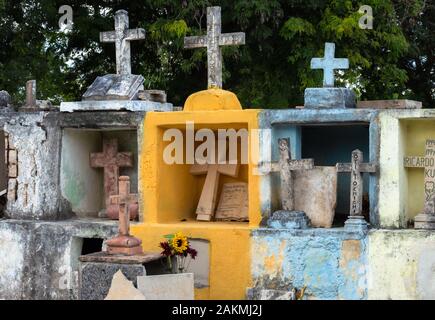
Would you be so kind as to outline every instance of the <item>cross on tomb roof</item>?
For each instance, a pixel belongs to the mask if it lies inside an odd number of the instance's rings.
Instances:
[[[115,14],[115,30],[106,32],[100,32],[100,42],[105,43],[115,43],[116,51],[116,64],[117,74],[125,75],[126,74],[131,74],[131,58],[130,41],[139,40],[145,39],[145,30],[141,28],[133,29],[129,29],[129,23],[128,12],[124,10],[118,10]]]
[[[334,87],[334,69],[349,69],[349,60],[346,58],[335,58],[335,43],[325,43],[325,52],[323,58],[312,58],[311,63],[311,69],[323,69],[324,73],[323,78],[323,87]]]
[[[221,7],[207,7],[207,36],[197,36],[185,37],[184,42],[184,47],[188,49],[207,47],[208,73],[208,87],[211,88],[215,87],[222,88],[222,57],[221,46],[238,45],[245,44],[245,34],[244,32],[221,34]]]

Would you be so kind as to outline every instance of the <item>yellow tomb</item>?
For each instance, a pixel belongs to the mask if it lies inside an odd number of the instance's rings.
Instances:
[[[209,287],[195,289],[195,299],[244,299],[247,287],[251,286],[251,256],[250,233],[253,228],[257,228],[261,222],[259,187],[259,177],[254,174],[254,168],[251,161],[246,164],[241,164],[237,178],[221,175],[219,181],[219,194],[224,183],[239,181],[248,183],[248,208],[249,222],[196,221],[196,209],[205,179],[205,175],[195,176],[190,173],[191,164],[167,164],[163,156],[165,149],[171,142],[164,139],[165,131],[178,128],[182,133],[186,145],[186,123],[193,124],[195,131],[206,128],[215,131],[219,129],[245,129],[249,131],[248,150],[250,155],[253,144],[252,133],[258,128],[258,110],[242,110],[240,103],[235,94],[221,89],[211,89],[192,94],[187,100],[183,112],[151,112],[146,115],[143,132],[139,170],[139,177],[141,205],[141,222],[132,226],[132,233],[143,241],[144,251],[159,251],[159,241],[164,235],[180,231],[187,235],[190,239],[203,239],[209,241]],[[238,155],[240,161],[240,151]]]

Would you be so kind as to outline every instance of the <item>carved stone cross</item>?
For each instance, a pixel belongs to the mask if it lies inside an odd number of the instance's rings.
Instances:
[[[207,7],[207,36],[199,36],[185,37],[184,42],[184,47],[188,49],[207,47],[208,73],[208,87],[211,88],[215,87],[222,88],[222,57],[221,46],[234,45],[240,45],[245,44],[245,34],[244,32],[221,34],[221,7]]]
[[[349,69],[349,60],[346,58],[335,58],[335,43],[325,43],[325,52],[323,58],[312,58],[311,63],[311,69],[323,69],[324,73],[323,80],[323,87],[334,87],[334,69]]]
[[[292,171],[299,170],[311,170],[314,166],[314,159],[309,159],[293,160],[291,156],[290,147],[290,143],[288,138],[282,138],[278,140],[278,145],[280,154],[280,158],[278,163],[271,163],[270,172],[280,172],[281,184],[281,196],[282,210],[289,211],[294,211],[294,192]]]
[[[130,216],[129,209],[130,205],[137,201],[137,195],[130,194],[130,178],[127,176],[121,176],[119,179],[119,195],[113,196],[111,197],[113,202],[117,202],[119,205],[119,235],[116,237],[111,239],[106,242],[109,254],[119,254],[134,255],[143,253],[141,245],[142,241],[134,237],[129,234],[130,226]]]
[[[118,152],[118,144],[117,139],[103,139],[103,153],[92,153],[90,156],[90,165],[94,168],[104,168],[104,187],[106,208],[108,208],[110,204],[110,196],[118,194],[118,187],[119,167],[133,167],[133,157],[131,152]]]
[[[206,174],[206,178],[196,210],[197,220],[210,221],[215,212],[219,182],[219,177],[221,174],[237,178],[239,166],[238,164],[220,164],[218,160],[213,163],[197,164],[193,164],[190,169],[190,173],[193,175],[202,175]],[[223,159],[223,152],[221,151],[217,158],[219,159]]]
[[[362,210],[363,188],[363,181],[362,174],[365,172],[370,173],[374,173],[378,170],[376,164],[372,163],[363,163],[363,153],[359,150],[353,150],[351,157],[351,163],[338,163],[336,166],[338,172],[350,172],[351,174],[350,206],[350,218],[354,218],[363,219]]]
[[[425,199],[423,212],[415,217],[415,228],[433,229],[435,226],[435,140],[426,140],[425,147],[425,156],[410,156],[404,158],[404,166],[410,168],[424,168],[424,183]]]
[[[124,75],[131,74],[131,58],[130,41],[139,40],[145,39],[145,30],[141,28],[133,29],[129,29],[129,23],[128,12],[124,10],[118,10],[115,14],[115,31],[101,32],[100,35],[100,42],[105,43],[115,43],[116,53],[116,66],[117,74]]]

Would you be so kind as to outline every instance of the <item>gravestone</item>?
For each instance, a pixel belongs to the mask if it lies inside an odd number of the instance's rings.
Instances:
[[[363,182],[362,173],[377,173],[377,167],[375,163],[363,163],[363,153],[359,150],[353,150],[351,157],[351,163],[340,163],[336,164],[337,172],[350,172],[351,176],[350,193],[350,215],[345,224],[345,228],[359,230],[366,230],[368,226],[364,218],[362,210],[363,196]]]
[[[184,48],[190,49],[199,48],[207,48],[208,74],[208,88],[222,88],[222,54],[221,47],[231,45],[241,45],[245,44],[245,34],[241,32],[222,34],[221,31],[221,7],[207,7],[207,36],[197,36],[185,37],[184,42]]]
[[[435,229],[435,140],[426,140],[425,147],[425,156],[419,157],[414,156],[404,157],[404,166],[408,168],[424,168],[424,185],[425,199],[423,212],[417,215],[414,220],[414,227],[417,229]]]
[[[248,212],[248,184],[243,182],[238,182],[236,183],[225,183],[222,189],[218,206],[216,211],[215,218],[218,221],[249,221]]]
[[[322,108],[355,108],[356,104],[356,99],[355,94],[352,90],[345,88],[335,88],[334,85],[335,80],[334,71],[336,69],[349,69],[349,63],[348,59],[342,58],[335,58],[335,43],[325,43],[325,53],[323,58],[313,58],[311,61],[311,69],[323,69],[324,74],[323,77],[323,88],[307,88],[305,91],[305,100],[304,107],[317,109]]]
[[[144,78],[139,75],[131,75],[131,56],[130,41],[141,40],[145,39],[145,30],[141,28],[133,29],[129,29],[129,23],[128,12],[124,10],[118,10],[115,14],[115,31],[100,32],[100,42],[105,43],[115,43],[116,67],[116,74],[110,74],[102,77],[98,77],[88,89],[83,96],[83,100],[135,100],[139,91],[143,89]]]
[[[296,229],[307,228],[309,224],[309,220],[304,212],[300,211],[295,211],[294,186],[294,180],[292,171],[301,170],[309,170],[314,167],[314,163],[313,159],[292,160],[290,149],[290,143],[288,138],[278,138],[278,144],[280,155],[280,159],[278,163],[264,164],[270,167],[265,171],[274,172],[279,172],[281,181],[281,203],[282,209],[274,212],[267,222],[268,226],[274,228],[285,228]]]
[[[24,105],[20,109],[20,111],[50,111],[57,110],[59,109],[53,107],[50,101],[46,100],[37,100],[37,85],[36,80],[30,80],[26,82],[26,101]]]
[[[103,153],[92,153],[90,156],[90,166],[93,168],[104,168],[104,182],[105,204],[106,211],[110,206],[110,196],[117,195],[118,193],[118,187],[119,167],[133,167],[133,156],[131,152],[118,152],[118,143],[117,139],[103,139]]]

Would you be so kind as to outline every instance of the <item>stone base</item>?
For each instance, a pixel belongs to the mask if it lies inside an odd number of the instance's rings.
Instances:
[[[435,228],[435,215],[422,213],[416,216],[414,220],[414,227],[415,229],[419,229],[434,230]]]
[[[351,216],[346,220],[345,225],[345,230],[354,231],[364,231],[368,230],[368,224],[365,220],[363,216]]]
[[[304,99],[305,103],[304,107],[313,109],[332,108],[336,108],[340,109],[345,108],[356,108],[356,98],[355,94],[351,89],[343,88],[306,88],[305,91],[305,97]]]
[[[308,218],[304,212],[300,211],[292,211],[280,210],[273,213],[272,215],[268,220],[267,224],[270,228],[281,229],[281,228],[288,229],[304,229],[308,228],[310,222]]]
[[[106,241],[107,247],[107,254],[116,254],[135,255],[139,255],[143,253],[141,244],[141,240],[131,236],[117,236],[117,237],[110,239]]]
[[[103,300],[107,295],[109,291],[113,277],[118,270],[121,270],[125,277],[132,282],[137,288],[137,277],[149,274],[148,266],[156,261],[159,266],[161,257],[160,253],[148,253],[132,256],[114,255],[110,255],[104,252],[100,252],[79,257],[80,262],[79,275],[79,298],[83,300]],[[155,268],[150,267],[151,274],[161,271]]]

